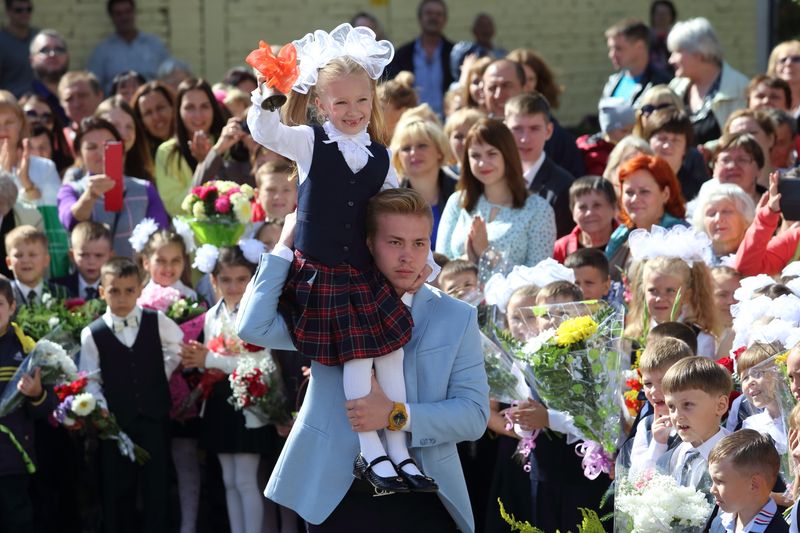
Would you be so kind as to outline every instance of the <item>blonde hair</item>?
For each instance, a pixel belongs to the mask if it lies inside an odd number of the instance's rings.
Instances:
[[[645,118],[642,112],[642,107],[646,105],[657,105],[667,103],[671,104],[676,111],[685,111],[685,106],[681,99],[668,85],[660,84],[652,87],[645,91],[636,106],[636,117],[633,131],[633,135],[644,138],[644,124]]]
[[[449,138],[452,133],[456,130],[463,127],[469,128],[483,118],[486,118],[486,114],[483,112],[475,108],[462,108],[452,113],[446,120],[444,127],[444,133]]]
[[[783,352],[782,346],[778,343],[767,343],[755,342],[736,358],[736,370],[740,377],[741,377],[749,370],[760,363],[764,362],[774,355]]]
[[[790,413],[788,423],[789,421],[789,428],[795,430],[800,429],[800,403],[797,403],[792,409]]]
[[[419,98],[415,89],[414,90],[415,78],[414,73],[407,71],[401,71],[395,77],[380,84],[377,88],[377,93],[381,103],[385,105],[390,105],[396,109],[407,108],[411,108],[417,106],[419,102]]]
[[[661,370],[665,371],[678,361],[687,357],[695,356],[692,350],[687,343],[679,339],[671,337],[664,337],[648,340],[647,345],[640,358],[639,365],[639,369],[644,372]]]
[[[774,47],[769,56],[767,74],[771,76],[777,76],[776,69],[779,56],[784,54],[788,50],[792,49],[796,51],[796,53],[800,53],[800,40],[788,40],[780,43]]]
[[[378,218],[385,214],[395,214],[425,217],[433,227],[433,214],[431,209],[420,193],[409,188],[391,188],[379,192],[370,199],[367,205],[365,220],[367,238],[371,238],[376,234],[378,227]]]
[[[476,77],[482,78],[483,75],[486,69],[493,60],[490,56],[485,56],[474,61],[468,70],[463,88],[464,106],[471,108],[477,108],[481,106],[471,97],[469,90],[473,80]]]
[[[20,122],[20,130],[18,142],[18,146],[21,147],[23,139],[28,136],[29,125],[22,107],[12,93],[6,90],[0,90],[0,111],[9,111],[13,113]]]
[[[645,287],[645,279],[651,272],[680,278],[682,285],[682,291],[680,304],[685,316],[685,321],[696,325],[705,332],[717,336],[720,331],[720,322],[713,301],[713,281],[707,265],[701,261],[695,261],[691,267],[682,259],[675,257],[660,256],[652,259],[640,261],[634,264],[631,271],[632,295],[628,316],[628,323],[625,329],[625,335],[631,338],[639,338],[643,333],[643,322],[646,308]],[[689,298],[686,294],[690,289]]]
[[[12,249],[22,244],[41,244],[47,252],[49,244],[48,239],[45,233],[30,225],[21,225],[11,230],[5,237],[4,243],[8,254],[10,255]]]
[[[400,153],[402,145],[422,139],[431,141],[442,157],[441,166],[455,163],[455,158],[450,147],[448,139],[443,130],[438,124],[428,121],[419,119],[412,116],[410,120],[401,120],[397,125],[392,139],[390,148],[392,153],[392,163],[396,171],[401,177],[405,172],[400,159]]]
[[[614,183],[616,179],[615,174],[619,166],[632,156],[622,159],[628,150],[634,150],[639,153],[647,155],[655,155],[648,142],[640,137],[632,135],[628,135],[619,141],[611,151],[608,158],[606,167],[602,177]]]
[[[373,141],[386,145],[387,141],[380,103],[377,93],[377,82],[371,79],[362,66],[349,57],[340,57],[332,60],[323,67],[319,69],[317,85],[311,88],[307,94],[291,91],[286,104],[282,109],[282,121],[290,126],[307,124],[309,107],[320,94],[324,93],[325,83],[329,80],[357,74],[365,76],[370,83],[372,98],[372,109],[367,131]],[[312,119],[319,122],[315,108]]]
[[[442,123],[439,117],[427,103],[423,103],[414,107],[407,109],[402,113],[398,122],[414,120],[414,119],[427,121],[435,123],[441,127]]]

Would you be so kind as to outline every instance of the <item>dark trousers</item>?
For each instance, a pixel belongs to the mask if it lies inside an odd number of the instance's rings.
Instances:
[[[169,505],[169,427],[168,420],[155,420],[138,417],[130,423],[120,424],[131,439],[150,454],[150,460],[140,466],[120,453],[115,441],[102,441],[100,450],[103,486],[102,491],[102,500],[104,531],[108,533],[131,533],[137,530],[137,523],[141,532],[154,533],[164,532],[167,528],[167,513]],[[141,494],[142,510],[141,519],[137,519],[136,507],[139,495]]]
[[[387,533],[445,533],[458,531],[454,522],[436,494],[410,493],[381,496],[376,497],[370,486],[364,487],[365,482],[354,481],[354,487],[346,495],[330,516],[320,525],[308,524],[308,533],[372,533],[376,532]]]
[[[0,476],[0,533],[6,533],[29,532],[34,530],[33,506],[29,495],[30,476],[26,474]]]

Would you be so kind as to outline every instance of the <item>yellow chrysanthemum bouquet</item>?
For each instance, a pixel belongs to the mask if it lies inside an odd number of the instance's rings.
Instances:
[[[599,301],[588,301],[536,306],[527,310],[536,317],[539,333],[514,354],[525,366],[526,378],[546,407],[565,413],[571,422],[571,433],[585,442],[578,445],[578,453],[584,457],[584,474],[591,479],[610,469],[610,459],[617,446],[621,431],[622,349],[623,312]]]

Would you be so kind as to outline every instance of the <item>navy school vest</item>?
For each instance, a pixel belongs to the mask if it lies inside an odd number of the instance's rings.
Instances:
[[[374,140],[368,148],[373,155],[362,170],[356,173],[351,171],[336,143],[323,143],[328,139],[322,127],[315,126],[313,155],[308,177],[298,188],[298,206],[297,211],[296,248],[312,259],[332,267],[344,262],[360,270],[366,270],[372,261],[366,242],[365,215],[368,200],[380,191],[389,169],[389,157],[385,147]]]

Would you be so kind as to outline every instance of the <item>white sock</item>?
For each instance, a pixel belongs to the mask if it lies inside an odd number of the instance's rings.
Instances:
[[[261,533],[264,511],[263,503],[257,480],[257,471],[260,458],[258,454],[244,453],[219,454],[219,459],[222,466],[231,533]]]
[[[394,402],[405,403],[406,397],[403,362],[405,351],[401,348],[383,356],[374,359],[376,379],[388,398]],[[385,430],[385,436],[389,456],[396,465],[410,457],[407,446],[407,434],[403,431],[393,431]],[[402,468],[406,473],[414,475],[421,475],[419,469],[413,464],[406,464]]]
[[[373,359],[355,359],[345,362],[343,366],[343,379],[344,393],[347,400],[357,399],[368,395],[371,389],[371,383]],[[368,463],[380,456],[387,455],[377,431],[357,432],[359,440],[361,453]],[[389,461],[383,461],[374,465],[373,472],[382,477],[390,477],[398,475]]]
[[[186,438],[172,438],[171,443],[173,462],[176,469],[181,515],[181,524],[180,529],[181,533],[195,533],[199,502],[201,478],[198,457],[198,444],[196,439]]]

